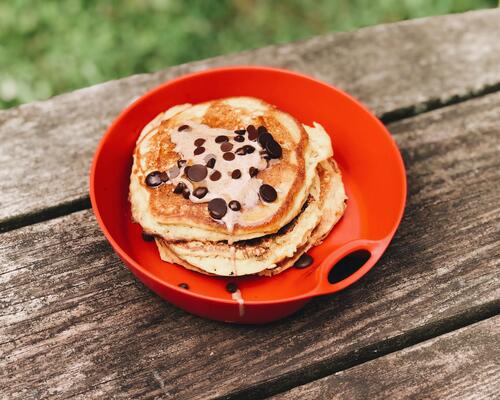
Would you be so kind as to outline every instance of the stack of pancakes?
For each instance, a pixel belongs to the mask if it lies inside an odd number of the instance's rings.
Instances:
[[[290,115],[259,99],[246,97],[234,97],[194,105],[188,104],[176,106],[159,115],[144,128],[137,141],[130,181],[130,198],[133,220],[140,224],[146,233],[154,236],[162,259],[202,273],[226,276],[239,276],[251,274],[273,275],[293,266],[306,251],[323,240],[344,212],[346,197],[339,170],[334,160],[330,138],[321,126],[315,123],[313,127],[303,125]]]

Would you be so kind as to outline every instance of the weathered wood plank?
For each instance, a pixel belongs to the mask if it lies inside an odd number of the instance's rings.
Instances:
[[[497,316],[395,353],[388,355],[291,390],[272,398],[276,400],[299,399],[305,400],[312,399],[430,399],[492,399],[500,397],[500,317]]]
[[[500,105],[500,92],[421,115],[389,126],[402,150],[408,170],[409,197],[406,214],[394,241],[376,268],[356,286],[336,295],[314,300],[300,313],[283,321],[261,327],[230,326],[193,317],[169,305],[147,291],[121,264],[99,232],[92,214],[88,210],[2,234],[0,244],[0,386],[6,399],[73,396],[78,398],[127,397],[201,398],[245,394],[250,398],[285,390],[333,372],[340,365],[350,366],[370,357],[374,351],[393,351],[398,344],[416,342],[474,320],[475,315],[489,316],[500,310],[499,248],[500,236],[500,160],[498,156]]]
[[[63,95],[44,102],[39,102],[0,112],[0,227],[19,226],[19,221],[50,207],[62,207],[63,211],[83,208],[87,194],[87,178],[90,159],[100,137],[117,113],[132,100],[157,84],[182,74],[215,66],[237,64],[259,64],[283,67],[309,74],[346,90],[361,99],[380,116],[411,114],[442,103],[500,88],[500,40],[500,10],[489,10],[378,26],[351,33],[336,33],[301,42],[264,48],[239,54],[230,55],[171,68],[153,74],[132,76]],[[51,216],[57,215],[57,211],[49,210]]]

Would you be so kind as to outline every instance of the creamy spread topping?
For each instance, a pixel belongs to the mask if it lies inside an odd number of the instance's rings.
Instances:
[[[235,292],[231,294],[232,299],[236,301],[238,304],[239,316],[242,317],[244,316],[245,312],[244,300],[242,296],[241,292],[239,289]]]
[[[152,188],[164,183],[174,185],[173,192],[195,203],[208,203],[208,213],[214,220],[223,222],[231,232],[243,212],[256,206],[261,202],[268,203],[276,201],[277,195],[276,190],[258,178],[258,173],[268,167],[270,160],[282,158],[282,148],[264,126],[256,128],[252,125],[235,131],[219,128],[212,128],[206,125],[192,122],[188,122],[173,129],[170,138],[181,158],[174,165],[170,166],[164,171],[153,171],[146,176],[146,184]]]

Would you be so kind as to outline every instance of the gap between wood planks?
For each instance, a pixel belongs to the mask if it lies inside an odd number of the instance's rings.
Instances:
[[[500,314],[500,299],[471,309],[465,312],[428,325],[422,326],[404,334],[352,352],[341,358],[323,361],[309,366],[305,369],[297,369],[292,372],[260,384],[216,398],[218,400],[224,400],[245,399],[258,400],[273,396],[291,389],[317,380],[336,373],[362,364],[418,344],[490,318]]]
[[[379,118],[385,125],[406,119],[438,109],[447,107],[453,105],[500,91],[500,82],[495,84],[486,86],[477,91],[473,91],[461,96],[457,95],[453,96],[446,100],[436,99],[431,99],[420,104],[402,108],[387,112],[382,114]],[[6,219],[0,222],[0,234],[20,228],[64,216],[76,212],[91,208],[89,194],[84,197],[41,210],[37,212],[29,213]]]
[[[84,197],[71,201],[47,208],[37,212],[20,215],[4,221],[0,224],[0,234],[6,232],[34,224],[47,221],[53,219],[64,216],[69,214],[91,208],[90,199],[88,195],[84,196]]]

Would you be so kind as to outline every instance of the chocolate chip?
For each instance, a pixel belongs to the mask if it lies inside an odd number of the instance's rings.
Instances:
[[[226,286],[226,290],[230,293],[235,293],[238,289],[237,285],[233,282],[229,282]]]
[[[185,199],[189,199],[190,195],[190,192],[188,188],[186,187],[183,192],[182,194]]]
[[[216,159],[214,158],[212,158],[207,161],[206,166],[209,168],[214,168],[216,161]]]
[[[177,164],[179,168],[180,168],[186,164],[188,162],[185,160],[181,159],[177,161]]]
[[[151,242],[154,241],[154,236],[149,234],[145,232],[142,232],[142,239],[147,242]]]
[[[196,182],[202,181],[202,180],[206,178],[208,172],[206,166],[200,164],[196,164],[192,166],[191,166],[187,172],[187,176],[191,181]]]
[[[228,142],[224,142],[220,147],[221,151],[226,152],[231,151],[234,145]]]
[[[282,155],[282,148],[280,144],[273,139],[268,141],[265,146],[268,154],[270,157],[276,159],[281,157]]]
[[[228,152],[224,153],[223,156],[224,160],[229,161],[230,161],[234,160],[235,156],[234,153]]]
[[[266,127],[262,126],[259,126],[257,130],[258,130],[258,134],[260,135],[266,132],[268,132]]]
[[[241,205],[238,201],[234,200],[231,200],[228,205],[231,210],[234,211],[239,211],[241,209]]]
[[[182,130],[190,129],[190,126],[188,125],[183,125],[179,127],[178,130],[179,131],[184,131]]]
[[[244,145],[243,147],[241,147],[237,149],[236,148],[235,154],[240,155],[244,155],[246,154],[245,147]]]
[[[215,170],[210,176],[210,180],[215,181],[219,180],[221,177],[221,173],[217,170]]]
[[[187,188],[185,184],[183,182],[179,182],[176,186],[173,191],[175,194],[179,194],[183,193],[183,191]]]
[[[254,141],[256,140],[258,136],[258,132],[254,125],[250,125],[247,127],[248,135],[249,140]]]
[[[180,283],[178,286],[182,288],[187,290],[189,289],[189,285],[186,283]]]
[[[187,177],[188,172],[190,168],[190,166],[186,166],[184,169],[184,173]]]
[[[255,147],[254,147],[250,145],[246,145],[242,148],[244,148],[246,154],[251,154],[255,151]]]
[[[205,142],[206,140],[202,138],[199,138],[195,140],[194,143],[195,146],[198,147],[202,146]]]
[[[205,150],[205,147],[197,147],[194,151],[194,155],[198,155],[202,154]]]
[[[259,144],[263,147],[261,148],[265,148],[267,143],[272,140],[274,140],[272,136],[272,135],[267,132],[264,132],[259,135],[258,140]]]
[[[305,268],[309,266],[313,263],[313,258],[309,255],[307,253],[303,253],[296,261],[293,266],[296,268],[301,269]]]
[[[216,198],[211,200],[208,204],[208,209],[211,217],[215,219],[220,219],[224,217],[226,215],[227,211],[227,206],[225,200],[221,198]]]
[[[204,197],[208,192],[208,189],[205,187],[198,187],[193,191],[193,195],[198,198],[200,199]]]
[[[227,142],[229,140],[227,136],[223,135],[222,135],[215,137],[215,141],[216,143],[220,143]]]
[[[258,169],[254,167],[250,167],[249,169],[249,173],[250,177],[253,177],[257,175],[259,171]]]
[[[179,175],[180,171],[179,167],[175,165],[169,169],[168,172],[169,178],[172,179],[176,178]]]
[[[234,179],[239,179],[241,176],[241,171],[238,169],[232,171],[231,176]]]
[[[238,129],[240,130],[235,130],[234,132],[239,135],[243,135],[247,132],[246,131],[245,129]]]
[[[240,135],[237,136],[233,138],[235,142],[240,142],[240,143],[245,141],[245,140],[244,136]]]
[[[167,182],[169,179],[168,174],[166,172],[162,172],[161,174],[160,172],[160,178],[162,182]]]
[[[268,202],[274,202],[277,198],[277,193],[275,189],[271,186],[267,184],[264,184],[260,186],[259,191],[260,196],[263,201]]]
[[[146,184],[151,187],[156,187],[162,183],[162,181],[160,177],[160,173],[159,171],[155,171],[148,174],[145,180]]]

